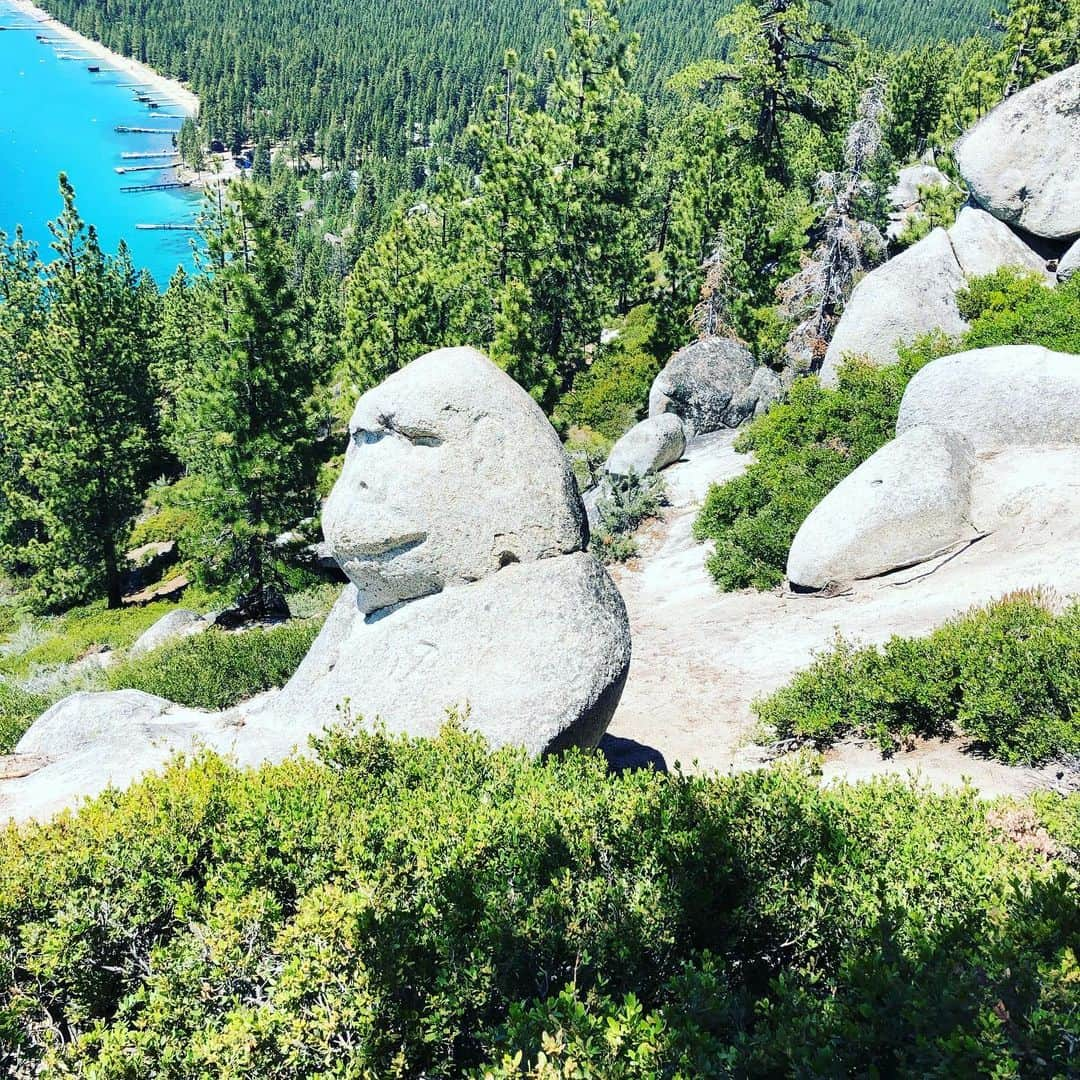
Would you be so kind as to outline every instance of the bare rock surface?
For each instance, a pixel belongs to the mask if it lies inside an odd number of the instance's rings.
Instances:
[[[213,624],[195,611],[179,608],[164,615],[141,635],[134,643],[129,651],[129,656],[138,657],[177,640],[203,632]]]
[[[1080,269],[1080,240],[1076,240],[1068,249],[1058,262],[1056,274],[1058,281],[1064,283],[1073,277]]]
[[[642,476],[658,472],[680,459],[686,444],[686,435],[682,420],[674,413],[662,413],[646,419],[635,425],[615,443],[604,466],[605,473],[617,476],[625,476],[631,473]]]
[[[846,583],[925,561],[975,533],[970,524],[971,487],[974,458],[965,440],[947,431],[925,425],[912,428],[877,451],[837,485],[814,509],[797,533],[788,556],[787,573],[792,586],[819,590],[834,582]]]
[[[955,151],[958,168],[976,200],[994,216],[1011,225],[1048,239],[1063,239],[1080,235],[1080,64],[1053,75],[1009,97],[975,125],[960,139]]]
[[[1046,260],[1029,246],[1008,226],[987,212],[972,206],[964,206],[948,232],[957,262],[967,277],[981,276],[992,273],[1003,267],[1010,266],[1042,275],[1052,284],[1053,276],[1046,270]]]
[[[993,514],[993,532],[979,542],[916,567],[857,582],[836,595],[794,594],[784,591],[719,593],[703,567],[709,546],[693,541],[691,526],[709,483],[738,475],[750,459],[732,450],[733,432],[691,442],[683,459],[664,473],[672,504],[664,519],[640,536],[641,558],[613,571],[629,613],[635,648],[629,678],[608,733],[620,748],[636,744],[643,760],[648,753],[698,773],[759,768],[769,756],[754,742],[759,730],[750,702],[779,688],[833,642],[836,632],[865,643],[882,643],[893,635],[925,635],[949,618],[1015,590],[1051,585],[1062,597],[1080,593],[1080,448],[1045,448],[1021,451],[1023,466],[998,454],[978,463],[974,482],[973,516]],[[860,780],[882,775],[912,775],[937,788],[959,787],[967,779],[985,796],[1020,795],[1055,783],[1055,768],[1016,768],[985,758],[961,739],[945,742],[930,739],[885,760],[875,745],[850,742],[829,749],[823,763],[825,781]],[[1047,498],[1047,482],[1055,477],[1072,479],[1053,484],[1054,498]]]
[[[965,437],[976,453],[1028,446],[1080,443],[1080,356],[1058,353],[1033,345],[982,348],[940,358],[920,370],[909,383],[902,399],[897,424],[898,435],[921,425],[934,425]]]
[[[964,273],[956,258],[947,232],[940,227],[902,253],[866,275],[853,290],[831,340],[821,371],[822,384],[835,385],[838,368],[846,355],[862,356],[878,366],[896,362],[898,342],[908,343],[931,331],[940,330],[949,335],[960,334],[967,326],[956,305],[956,294],[965,282]]]

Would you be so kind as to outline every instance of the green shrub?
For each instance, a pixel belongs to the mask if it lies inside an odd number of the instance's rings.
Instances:
[[[21,737],[30,725],[51,703],[50,697],[28,692],[0,675],[0,755],[11,753]]]
[[[605,479],[606,491],[597,504],[598,525],[591,533],[592,548],[604,563],[624,562],[637,555],[637,545],[632,535],[643,522],[657,516],[665,502],[665,483],[659,475],[641,477],[631,473],[625,476],[610,476]]]
[[[693,528],[697,540],[714,539],[715,548],[707,567],[721,588],[728,590],[746,587],[768,588],[783,582],[787,554],[796,531],[817,503],[844,477],[893,436],[900,400],[908,381],[919,367],[949,348],[944,339],[930,339],[920,349],[908,351],[899,364],[880,368],[852,360],[842,365],[835,390],[822,387],[815,376],[796,380],[785,401],[754,421],[739,437],[736,448],[756,454],[743,476],[711,487]]]
[[[185,639],[140,657],[128,660],[108,670],[106,680],[111,689],[138,689],[184,705],[209,709],[224,709],[264,691],[284,684],[305,656],[321,626],[321,620],[309,620],[265,630],[256,629],[234,634],[211,629],[198,636]]]
[[[967,289],[958,295],[961,314],[973,324],[963,337],[964,348],[979,348],[1005,344],[1033,343],[1060,352],[1080,354],[1080,275],[1051,289],[1039,275],[1005,268],[989,275],[972,280]]]
[[[652,382],[662,367],[662,361],[656,354],[652,343],[656,332],[656,317],[651,308],[643,306],[631,311],[619,329],[619,336],[610,344],[599,348],[591,365],[576,376],[572,387],[559,402],[554,412],[553,420],[560,429],[578,428],[591,429],[608,439],[616,439],[644,415]]]
[[[1061,614],[1054,614],[1040,595],[1019,594],[952,620],[925,638],[893,638],[881,648],[856,646],[842,639],[782,689],[754,705],[759,717],[783,737],[807,738],[820,746],[848,733],[875,737],[887,749],[908,734],[948,736],[960,732],[986,745],[995,756],[1009,763],[1036,763],[1080,752],[1080,603],[1074,603]]]
[[[55,823],[8,830],[0,846],[0,1066],[15,1075],[122,1077],[575,1076],[862,1075],[871,1062],[881,1075],[1067,1075],[1076,1070],[1077,878],[1064,862],[1006,840],[972,791],[939,796],[894,781],[822,790],[804,769],[780,769],[728,777],[689,777],[644,771],[610,775],[600,755],[575,752],[537,764],[511,749],[489,754],[480,740],[452,727],[430,741],[337,733],[322,743],[323,763],[304,759],[242,773],[210,755],[92,803]]]

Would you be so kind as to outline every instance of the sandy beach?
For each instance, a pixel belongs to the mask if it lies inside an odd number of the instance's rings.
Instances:
[[[198,113],[199,103],[197,96],[179,82],[163,76],[145,64],[121,55],[71,29],[28,0],[7,0],[11,6],[49,32],[70,42],[91,57],[100,60],[102,64],[130,76],[133,81],[152,89],[161,100],[175,106],[190,117]]]

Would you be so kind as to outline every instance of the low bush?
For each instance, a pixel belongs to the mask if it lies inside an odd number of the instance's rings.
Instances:
[[[1056,350],[1080,354],[1080,275],[1053,289],[1035,275],[1007,269],[971,281],[958,297],[959,307],[972,326],[959,340],[933,334],[901,352],[899,363],[879,369],[851,360],[842,367],[836,389],[822,388],[815,376],[796,381],[786,401],[752,423],[737,443],[737,448],[755,453],[755,461],[742,476],[711,488],[695,525],[696,538],[716,541],[707,567],[721,589],[770,588],[783,582],[787,555],[797,530],[816,504],[841,480],[894,436],[898,407],[909,379],[926,363],[948,353],[997,345],[1038,344]]]
[[[892,638],[882,647],[859,647],[842,639],[785,687],[754,705],[758,716],[782,738],[804,738],[821,746],[849,733],[876,738],[885,749],[892,749],[908,735],[966,735],[984,744],[993,755],[1009,763],[1035,764],[1080,752],[1080,603],[1074,603],[1057,615],[1040,594],[1018,594],[954,619],[925,638]]]
[[[238,633],[209,630],[200,635],[182,640],[140,657],[127,660],[108,670],[105,679],[110,689],[138,689],[184,705],[214,710],[227,708],[258,693],[284,684],[305,656],[321,626],[321,620],[313,619],[264,630],[260,628]]]
[[[863,1074],[871,1062],[879,1075],[1068,1075],[1076,1069],[1077,877],[1064,858],[1009,841],[972,791],[938,796],[894,781],[822,790],[806,768],[786,768],[728,777],[690,777],[646,771],[610,775],[600,755],[576,752],[538,763],[509,748],[491,754],[479,739],[451,726],[433,741],[337,732],[320,744],[321,756],[244,773],[209,755],[96,801],[53,824],[8,829],[0,850],[0,1061],[12,1076],[178,1077],[666,1077]]]
[[[611,476],[604,479],[605,492],[597,503],[598,524],[591,536],[592,549],[604,563],[624,562],[637,555],[637,546],[633,534],[643,522],[657,516],[666,502],[664,479],[656,475],[640,477],[632,473],[626,476]]]

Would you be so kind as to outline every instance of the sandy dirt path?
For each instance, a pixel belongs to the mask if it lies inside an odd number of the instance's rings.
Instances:
[[[753,742],[757,724],[750,707],[753,699],[782,685],[840,632],[865,642],[882,642],[893,634],[924,635],[951,616],[1013,590],[1049,584],[1062,596],[1080,594],[1080,454],[1075,450],[1039,454],[1027,472],[1054,479],[1053,490],[1020,489],[988,476],[983,490],[1002,493],[1004,522],[996,532],[957,556],[858,584],[836,597],[798,596],[783,591],[719,593],[703,568],[708,548],[694,541],[690,527],[710,483],[738,475],[748,460],[732,451],[733,434],[724,432],[692,443],[684,460],[665,472],[671,504],[662,522],[655,522],[640,535],[641,558],[613,571],[630,613],[634,656],[625,692],[609,731],[615,760],[657,760],[709,772],[755,767],[768,755]],[[823,762],[826,777],[864,778],[878,774],[915,772],[936,786],[957,785],[967,778],[986,794],[1018,794],[1034,786],[1055,785],[1059,769],[1013,769],[980,757],[960,740],[946,744],[927,742],[885,761],[875,746],[846,744],[831,751]]]

